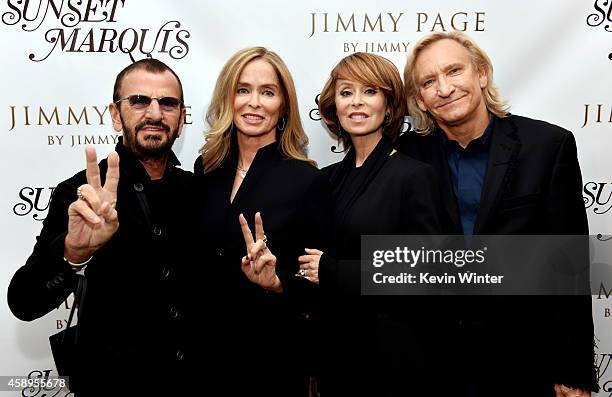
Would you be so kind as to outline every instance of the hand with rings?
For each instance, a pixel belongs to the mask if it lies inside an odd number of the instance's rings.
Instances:
[[[304,278],[316,284],[319,284],[319,267],[320,259],[323,253],[323,252],[317,249],[313,249],[305,248],[306,255],[299,256],[298,260],[300,265],[300,269],[296,275]]]
[[[240,214],[239,219],[240,224],[246,246],[247,255],[242,258],[241,267],[243,272],[250,281],[268,290],[276,292],[282,292],[282,284],[276,272],[276,258],[271,252],[267,246],[267,239],[264,232],[263,223],[260,212],[255,213],[255,240],[243,214]]]
[[[64,256],[69,262],[80,263],[90,258],[96,250],[108,242],[119,227],[118,215],[115,206],[117,198],[117,189],[119,178],[119,158],[117,152],[110,152],[107,161],[108,165],[104,187],[101,183],[100,171],[94,147],[86,147],[86,177],[87,183],[78,187],[76,193],[78,198],[68,208],[68,232],[64,241]]]

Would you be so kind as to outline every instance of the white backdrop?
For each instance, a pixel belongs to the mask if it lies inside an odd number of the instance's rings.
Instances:
[[[334,64],[352,51],[372,51],[391,59],[402,71],[408,51],[419,38],[432,31],[459,29],[474,37],[489,54],[495,67],[495,80],[515,113],[552,122],[575,132],[585,186],[584,195],[592,234],[612,234],[612,158],[607,154],[612,142],[612,2],[605,0],[560,2],[555,0],[519,0],[511,2],[427,0],[336,1],[318,0],[290,3],[281,0],[252,2],[229,0],[222,2],[187,0],[172,2],[157,0],[0,0],[2,56],[0,111],[0,168],[2,175],[0,220],[3,245],[0,255],[0,289],[4,295],[13,272],[26,261],[44,219],[52,187],[84,166],[83,144],[93,142],[101,158],[113,149],[115,136],[106,107],[112,96],[112,87],[116,73],[131,61],[125,51],[131,50],[137,60],[147,52],[169,64],[181,77],[190,109],[183,135],[174,146],[185,169],[190,169],[203,141],[204,115],[218,74],[225,61],[238,49],[259,44],[274,50],[286,61],[296,82],[303,124],[310,139],[310,156],[323,166],[341,159],[329,149],[335,142],[328,136],[317,117],[315,99]],[[0,304],[0,376],[23,376],[35,371],[54,370],[47,339],[68,317],[67,305],[30,324],[15,320],[6,304]],[[612,396],[612,295],[612,280],[608,279],[596,287],[601,293],[593,298],[600,370],[601,396]],[[608,258],[601,259],[609,267]]]

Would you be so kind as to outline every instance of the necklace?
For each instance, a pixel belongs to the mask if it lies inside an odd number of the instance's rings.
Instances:
[[[245,169],[238,165],[237,168],[239,176],[243,179],[245,178],[248,171],[248,169]]]

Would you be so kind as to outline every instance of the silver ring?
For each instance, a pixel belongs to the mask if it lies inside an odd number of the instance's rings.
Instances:
[[[263,240],[264,241],[262,242],[267,243],[267,237],[264,233]]]
[[[77,189],[77,195],[78,199],[82,200],[86,200],[85,199],[83,195],[81,190],[81,186],[80,185]]]
[[[305,277],[306,275],[306,270],[304,269],[300,269],[298,273],[300,276]]]

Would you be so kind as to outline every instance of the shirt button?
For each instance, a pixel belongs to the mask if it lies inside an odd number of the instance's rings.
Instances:
[[[217,250],[217,254],[219,257],[223,257],[224,253],[224,249],[222,248],[218,248]]]
[[[169,311],[170,315],[170,317],[174,319],[178,318],[179,314],[178,310],[173,306],[171,306]]]
[[[161,227],[157,226],[156,225],[153,229],[153,234],[158,237],[162,235],[162,231]]]
[[[184,357],[183,352],[179,349],[178,351],[177,349],[176,356],[177,360],[182,361]]]
[[[164,267],[162,270],[161,277],[162,275],[162,280],[164,280],[168,278],[171,272],[169,268],[168,267]]]
[[[144,189],[144,188],[143,184],[139,183],[135,183],[133,187],[134,187],[134,190],[138,192],[142,192]]]

